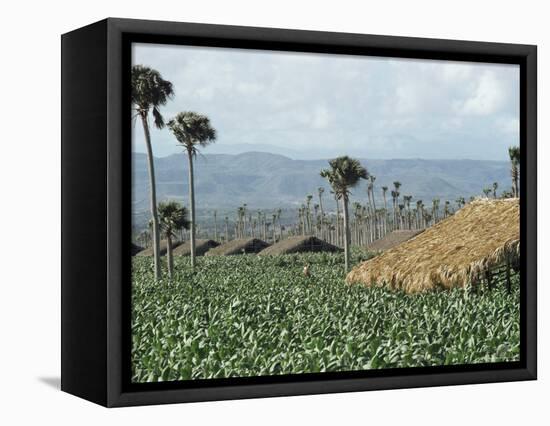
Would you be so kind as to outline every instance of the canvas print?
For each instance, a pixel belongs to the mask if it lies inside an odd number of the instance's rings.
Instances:
[[[514,65],[138,43],[132,44],[131,94],[132,122],[132,222],[131,379],[134,383],[179,381],[503,363],[520,361],[519,66]]]

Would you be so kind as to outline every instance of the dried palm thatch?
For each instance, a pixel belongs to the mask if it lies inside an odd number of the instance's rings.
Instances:
[[[258,255],[277,255],[304,252],[337,252],[342,250],[340,248],[313,236],[292,236],[294,237],[289,237],[270,246],[261,251]]]
[[[257,253],[269,246],[269,244],[259,239],[250,238],[248,239],[238,239],[227,242],[209,250],[205,255],[207,256],[224,255],[224,256],[231,255],[236,255],[250,253]]]
[[[369,251],[385,251],[390,249],[404,242],[409,240],[424,231],[422,230],[397,230],[387,234],[382,239],[376,240],[367,247]]]
[[[413,238],[357,266],[348,275],[345,281],[370,286],[385,286],[391,289],[400,289],[408,293],[415,293],[440,288],[464,287],[470,284],[476,285],[492,270],[503,264],[517,265],[519,261],[520,236],[519,231],[519,199],[490,200],[480,199],[473,201],[453,215]]]
[[[195,242],[195,254],[198,256],[202,256],[211,249],[220,245],[220,243],[213,240],[205,239],[197,239]],[[172,251],[175,256],[190,256],[190,242],[188,241],[181,244],[175,249]]]
[[[153,249],[154,248],[150,247],[144,250],[143,250],[136,254],[136,256],[153,256]],[[163,256],[166,254],[167,250],[167,241],[165,240],[161,240],[160,243],[160,255]],[[181,244],[181,242],[173,241],[172,242],[172,247],[173,249],[177,247]]]

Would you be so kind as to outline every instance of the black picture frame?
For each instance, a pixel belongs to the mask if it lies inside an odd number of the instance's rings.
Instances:
[[[109,407],[214,400],[437,386],[536,379],[537,235],[537,46],[526,45],[289,30],[110,18],[62,35],[62,337],[61,390]],[[311,375],[131,384],[129,378],[130,352],[130,183],[130,108],[129,93],[130,47],[131,42],[145,42],[291,51],[518,64],[520,69],[521,224],[521,307],[520,311],[521,347],[520,362],[511,363],[316,374]]]

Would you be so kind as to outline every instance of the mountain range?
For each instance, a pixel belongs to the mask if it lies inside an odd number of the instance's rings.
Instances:
[[[195,160],[195,181],[197,209],[234,208],[245,203],[251,208],[262,208],[289,207],[301,205],[309,193],[317,200],[317,189],[324,186],[327,203],[330,196],[328,183],[319,175],[320,170],[328,167],[327,160],[296,160],[283,155],[263,152],[248,152],[235,155],[227,154],[199,154]],[[382,202],[382,186],[388,186],[388,200],[394,181],[401,181],[400,195],[413,195],[413,203],[420,199],[427,205],[435,197],[453,201],[460,196],[468,197],[481,195],[484,187],[492,187],[493,182],[498,182],[499,190],[510,189],[509,164],[505,161],[397,159],[359,159],[371,175],[376,175],[375,190],[377,202]],[[174,154],[166,157],[155,158],[155,166],[158,200],[175,199],[187,204],[188,188],[188,160],[185,154]],[[133,184],[133,204],[134,212],[146,211],[148,207],[148,176],[146,154],[132,153]],[[352,199],[362,202],[366,201],[366,182],[353,189]]]

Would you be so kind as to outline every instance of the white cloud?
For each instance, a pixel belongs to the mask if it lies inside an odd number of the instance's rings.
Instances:
[[[330,123],[331,119],[329,112],[326,107],[322,106],[318,106],[314,108],[311,122],[311,126],[315,129],[324,129],[328,127]]]
[[[501,83],[494,71],[484,71],[478,81],[476,89],[472,96],[465,100],[460,109],[460,113],[465,114],[481,115],[484,116],[497,112],[504,104],[506,100],[506,89]]]
[[[506,147],[518,142],[519,98],[519,69],[514,66],[498,66],[486,64],[326,55],[193,47],[172,47],[139,46],[134,49],[134,60],[157,69],[174,84],[177,96],[162,109],[167,118],[182,110],[193,110],[208,115],[218,132],[218,145],[248,143],[292,147],[324,159],[336,152],[351,152],[355,155],[374,158],[422,157],[429,158],[506,158]],[[165,156],[177,151],[173,138],[166,130],[153,130],[154,155]],[[135,150],[144,150],[140,126],[136,126]]]

